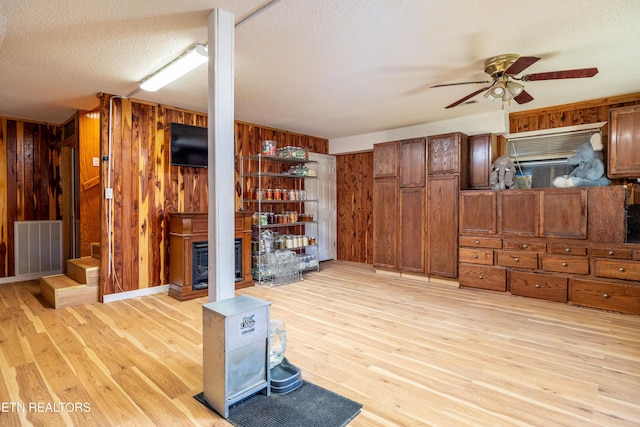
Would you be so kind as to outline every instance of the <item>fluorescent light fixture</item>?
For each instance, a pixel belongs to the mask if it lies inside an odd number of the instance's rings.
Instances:
[[[208,51],[206,45],[198,44],[181,56],[150,76],[144,79],[140,85],[140,88],[146,91],[154,92],[191,71],[208,60]]]

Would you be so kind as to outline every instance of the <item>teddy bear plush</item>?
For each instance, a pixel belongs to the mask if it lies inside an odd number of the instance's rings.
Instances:
[[[553,183],[554,187],[574,187],[597,186],[605,186],[610,185],[610,180],[604,176],[604,169],[603,156],[601,152],[602,147],[599,138],[592,137],[591,142],[585,143],[578,148],[575,154],[566,160],[569,164],[578,166],[568,175],[560,176],[555,178]]]

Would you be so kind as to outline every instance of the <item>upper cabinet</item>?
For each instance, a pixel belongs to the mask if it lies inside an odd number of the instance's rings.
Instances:
[[[466,164],[461,163],[463,158],[466,161],[468,153],[467,136],[461,133],[457,132],[448,134],[432,136],[428,137],[428,150],[429,174],[456,174],[466,170]]]
[[[425,138],[417,138],[415,139],[404,140],[399,142],[400,159],[399,186],[404,188],[409,187],[425,187],[426,168]]]
[[[496,136],[491,134],[482,134],[468,137],[469,153],[469,189],[491,189],[490,181],[491,165],[497,152],[496,147]]]
[[[374,178],[397,177],[398,169],[398,143],[397,141],[375,144],[373,150],[373,174]]]
[[[613,178],[636,177],[640,177],[640,105],[610,109],[610,128],[608,159],[608,177]]]

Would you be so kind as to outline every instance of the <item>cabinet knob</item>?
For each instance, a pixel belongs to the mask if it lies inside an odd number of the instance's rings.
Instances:
[[[478,276],[479,279],[483,279],[483,275],[481,274],[479,275]]]
[[[479,245],[480,243],[479,239],[478,241],[477,239],[475,242],[476,245]]]
[[[537,288],[540,288],[541,287],[540,284],[535,284],[536,289]]]
[[[566,248],[565,251],[566,253],[570,253],[571,251],[571,249],[570,248]]]
[[[517,257],[515,257],[514,260],[515,262],[519,262],[521,260]]]
[[[478,259],[478,255],[476,254],[475,253],[473,257],[475,258],[473,259]]]
[[[624,267],[620,267],[619,270],[621,272],[625,272],[625,268]]]
[[[521,246],[525,249],[528,248],[528,244],[524,244]]]
[[[562,265],[563,267],[567,267],[569,265],[565,262],[563,262]]]
[[[606,293],[602,296],[605,298],[605,299],[610,297],[610,295]]]
[[[609,251],[608,253],[609,255],[613,255],[616,253],[613,251]]]

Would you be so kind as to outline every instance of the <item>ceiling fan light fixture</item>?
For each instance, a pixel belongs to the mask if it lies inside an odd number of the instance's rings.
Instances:
[[[202,64],[208,61],[208,51],[206,45],[198,44],[186,52],[181,56],[159,70],[155,73],[144,79],[140,85],[140,88],[146,91],[154,92],[186,74]]]
[[[508,93],[506,86],[504,82],[501,81],[494,84],[483,96],[487,98],[492,101],[498,98],[504,98]]]
[[[516,97],[522,93],[524,89],[523,85],[513,81],[508,81],[507,86],[508,92],[512,95],[510,96],[514,98]]]

